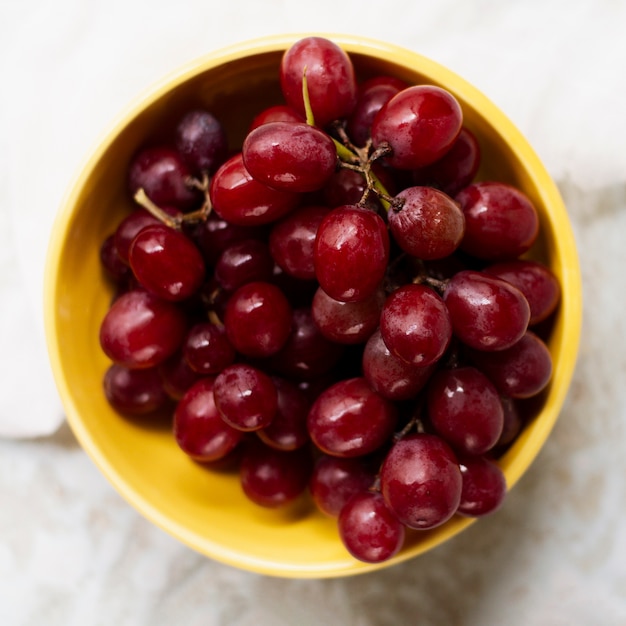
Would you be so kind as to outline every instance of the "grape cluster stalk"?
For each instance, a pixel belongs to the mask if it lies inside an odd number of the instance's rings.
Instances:
[[[545,341],[560,298],[560,285],[548,266],[527,257],[539,235],[538,212],[524,192],[502,181],[476,180],[481,160],[480,141],[464,123],[462,106],[450,92],[430,84],[410,85],[390,75],[357,77],[350,57],[333,40],[307,36],[287,48],[277,70],[284,99],[249,119],[243,144],[231,146],[223,125],[209,110],[193,108],[173,124],[168,141],[141,147],[128,164],[127,185],[136,207],[103,240],[99,258],[116,294],[100,325],[100,345],[110,361],[102,386],[110,405],[128,419],[146,420],[166,410],[172,417],[172,437],[184,455],[209,467],[233,459],[244,494],[259,507],[280,507],[307,496],[322,515],[335,519],[339,537],[352,557],[368,563],[384,562],[399,553],[408,535],[440,526],[456,515],[478,517],[499,509],[508,486],[497,460],[519,435],[551,378],[552,360]]]

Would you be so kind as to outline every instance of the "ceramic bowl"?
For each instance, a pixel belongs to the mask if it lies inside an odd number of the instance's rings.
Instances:
[[[305,498],[282,510],[267,510],[249,502],[241,491],[237,473],[209,471],[188,459],[176,445],[168,424],[145,425],[119,416],[108,404],[103,394],[102,379],[109,362],[99,346],[98,327],[112,299],[112,288],[100,269],[99,250],[103,239],[133,206],[126,187],[126,170],[131,156],[148,137],[156,136],[192,105],[204,105],[223,121],[233,146],[239,145],[254,114],[265,106],[281,102],[277,71],[284,50],[301,36],[276,36],[244,43],[206,55],[169,76],[128,109],[111,128],[81,168],[61,206],[51,235],[45,280],[45,323],[51,364],[67,418],[80,444],[117,491],[147,519],[205,556],[250,571],[282,577],[335,577],[367,572],[410,559],[446,541],[473,522],[458,516],[434,530],[411,534],[399,555],[382,564],[367,564],[352,559],[339,540],[335,520],[325,517]],[[464,109],[464,123],[479,139],[483,157],[478,178],[505,181],[522,189],[534,203],[540,215],[541,235],[532,253],[549,265],[560,281],[563,296],[547,341],[554,363],[552,382],[542,397],[541,409],[499,461],[511,489],[541,450],[562,408],[575,364],[581,323],[581,289],[578,259],[568,215],[553,181],[528,142],[497,107],[465,80],[431,60],[395,45],[353,36],[327,35],[349,52],[360,78],[387,73],[411,83],[437,84],[455,94]]]

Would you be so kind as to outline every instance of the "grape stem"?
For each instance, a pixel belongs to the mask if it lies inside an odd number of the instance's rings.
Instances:
[[[188,178],[186,184],[191,187],[201,190],[204,195],[204,201],[202,207],[194,211],[182,215],[178,217],[171,216],[150,199],[143,188],[139,188],[134,195],[134,201],[146,210],[165,225],[176,230],[181,230],[183,224],[206,221],[212,210],[212,205],[209,194],[209,179],[208,174],[203,173],[201,181],[195,178]]]

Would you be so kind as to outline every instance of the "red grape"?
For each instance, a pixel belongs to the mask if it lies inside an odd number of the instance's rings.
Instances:
[[[242,152],[245,167],[254,179],[274,189],[302,193],[314,191],[322,188],[335,170],[337,159],[336,148],[331,138],[321,130],[305,123],[281,122],[269,122],[250,132],[243,143]]]
[[[459,202],[465,215],[466,227],[461,249],[481,259],[493,260],[513,259],[527,251],[535,241],[538,235],[539,221],[536,209],[529,199],[519,190],[510,185],[499,182],[486,181],[472,184],[466,187],[457,194],[455,199]]]
[[[162,300],[145,291],[133,290],[122,295],[114,302],[105,315],[100,328],[100,344],[105,354],[114,362],[133,369],[152,367],[164,361],[175,353],[182,343],[187,327],[186,315],[173,303]]]
[[[380,109],[373,121],[371,133],[374,147],[377,148],[386,143],[392,147],[392,153],[386,159],[392,167],[400,169],[416,169],[437,161],[451,148],[461,129],[463,118],[461,107],[453,95],[441,88],[429,85],[419,85],[406,88],[395,95]]]
[[[247,239],[232,244],[224,250],[215,264],[214,275],[221,287],[228,291],[233,291],[247,283],[257,281],[272,281],[274,264],[268,245],[264,241],[255,239]]]
[[[402,547],[405,539],[405,527],[388,508],[382,496],[375,492],[365,492],[354,495],[342,509],[338,519],[338,527],[341,540],[350,554],[359,560],[370,563],[377,563],[385,561],[396,555]]]
[[[236,355],[235,350],[227,338],[224,328],[210,322],[199,322],[192,326],[187,333],[182,349],[186,362],[194,372],[207,375],[211,374],[216,375],[234,362]]]
[[[179,446],[187,455],[195,460],[203,462],[212,462],[226,457],[239,443],[243,437],[243,433],[227,424],[221,417],[215,405],[214,392],[214,378],[208,377],[197,381],[185,394],[178,404],[174,414],[174,424],[173,431],[175,440]]]
[[[290,46],[283,56],[280,66],[280,80],[282,91],[288,105],[303,115],[305,114],[302,85],[305,68],[309,97],[316,125],[322,127],[335,120],[348,116],[352,111],[356,103],[357,85],[351,58],[335,43],[323,37],[305,37]]]
[[[195,175],[201,177],[203,173],[213,173],[222,162],[226,159],[228,151],[228,144],[225,131],[219,120],[208,111],[201,109],[194,109],[185,114],[176,127],[176,134],[175,141],[177,150],[186,164]]]
[[[314,256],[315,270],[318,281],[325,292],[336,300],[347,301],[355,301],[367,299],[377,290],[384,276],[389,256],[389,238],[386,226],[381,218],[373,212],[354,205],[346,205],[333,209],[324,219],[319,226],[315,243]]]
[[[443,355],[451,340],[452,328],[449,314],[443,300],[428,286],[416,284],[410,284],[399,288],[389,295],[383,306],[380,322],[380,331],[384,342],[392,354],[412,365],[423,367],[433,364]]]
[[[104,377],[104,389],[107,400],[111,406],[121,413],[129,415],[145,415],[151,413],[164,406],[168,400],[168,396],[164,389],[160,375],[156,368],[132,369],[113,363],[107,370]]]
[[[372,390],[363,377],[341,380],[321,393],[311,408],[307,422],[310,435],[314,443],[324,452],[331,455],[345,457],[361,456],[374,451],[388,441],[397,423],[397,410],[393,404]]]
[[[454,515],[460,502],[462,487],[462,475],[456,458],[450,447],[438,436],[427,434],[413,434],[405,437],[394,444],[389,451],[383,463],[380,475],[381,491],[386,503],[397,518],[409,528],[425,530],[441,525]]]
[[[459,458],[463,482],[460,503],[456,513],[464,516],[479,517],[493,512],[500,507],[505,497],[507,488],[504,473],[496,463],[484,456],[463,456]]]
[[[306,122],[305,117],[287,105],[280,104],[271,106],[263,110],[255,116],[248,130],[250,132],[261,125],[272,122]]]

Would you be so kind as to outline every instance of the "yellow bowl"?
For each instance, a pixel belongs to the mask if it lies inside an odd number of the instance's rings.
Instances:
[[[50,241],[45,280],[45,322],[50,360],[67,418],[79,442],[116,489],[145,517],[201,554],[234,566],[265,574],[288,577],[337,577],[370,571],[409,559],[453,537],[472,522],[459,517],[432,531],[412,534],[403,550],[392,560],[372,566],[352,559],[339,541],[335,521],[317,512],[305,499],[282,511],[262,509],[246,500],[235,473],[207,471],[187,458],[177,446],[167,426],[147,428],[117,415],[107,404],[102,391],[102,377],[109,363],[99,347],[98,328],[111,299],[111,288],[102,275],[99,259],[100,243],[132,206],[125,187],[126,169],[131,155],[147,138],[157,134],[193,104],[203,104],[223,121],[234,146],[241,142],[250,119],[263,107],[281,101],[277,70],[283,52],[299,35],[263,38],[209,54],[167,78],[131,107],[103,138],[74,181],[56,219]],[[541,410],[500,461],[511,488],[533,461],[553,427],[563,403],[575,365],[581,322],[581,284],[577,254],[568,216],[555,184],[523,136],[485,96],[452,72],[422,56],[390,44],[356,37],[327,35],[349,52],[359,75],[392,74],[410,83],[432,83],[450,90],[463,105],[465,124],[478,136],[483,153],[483,166],[478,178],[506,181],[524,190],[539,210],[542,232],[534,252],[552,268],[561,282],[562,300],[549,340],[555,370]]]

